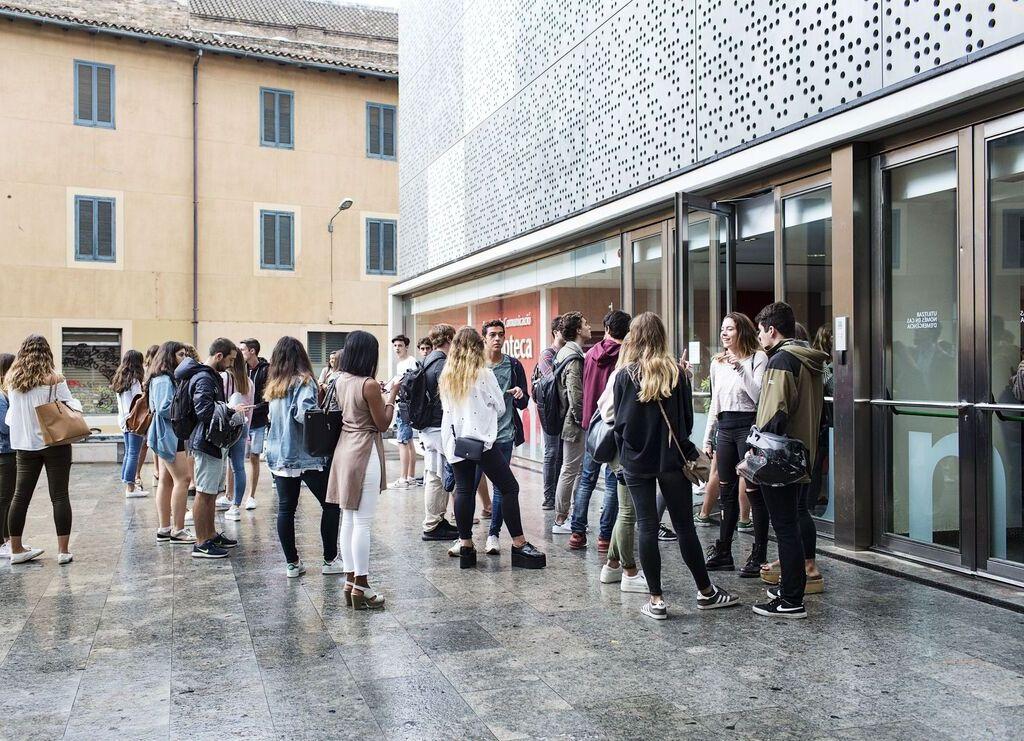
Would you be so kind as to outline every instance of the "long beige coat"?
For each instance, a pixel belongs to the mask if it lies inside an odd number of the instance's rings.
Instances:
[[[382,491],[387,487],[382,436],[373,420],[367,403],[363,395],[363,389],[366,379],[343,372],[335,384],[338,407],[343,413],[342,431],[331,463],[326,500],[331,503],[338,503],[342,509],[359,509],[365,476],[369,465],[380,465],[380,487]]]

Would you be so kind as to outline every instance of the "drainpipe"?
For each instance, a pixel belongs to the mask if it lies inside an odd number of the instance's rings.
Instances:
[[[193,245],[192,276],[193,280],[192,319],[193,346],[198,346],[198,308],[199,304],[198,267],[199,245],[198,212],[199,203],[198,198],[198,80],[199,64],[203,54],[202,49],[198,49],[193,64],[192,89],[192,103],[193,107],[192,126],[193,157],[192,170],[193,200]]]

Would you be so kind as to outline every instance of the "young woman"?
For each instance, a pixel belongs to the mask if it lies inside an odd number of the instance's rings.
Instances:
[[[635,542],[634,533],[636,521],[635,511],[629,491],[621,477],[621,466],[617,454],[610,467],[616,475],[618,508],[606,557],[606,561],[601,570],[600,583],[620,583],[620,590],[624,592],[648,593],[649,589],[646,579],[637,567],[635,557]],[[631,341],[628,333],[623,341],[616,367],[607,380],[605,389],[598,400],[597,405],[606,424],[614,424],[614,381],[621,369],[626,351]]]
[[[713,358],[710,367],[712,395],[708,418],[708,429],[704,441],[705,452],[711,454],[711,427],[717,427],[715,450],[722,512],[719,537],[707,552],[706,566],[710,570],[734,570],[731,548],[739,518],[738,477],[735,467],[747,453],[746,439],[755,420],[758,400],[767,360],[766,354],[759,349],[755,327],[747,316],[739,312],[730,312],[722,321],[720,334],[723,350]],[[759,517],[755,527],[755,545],[740,575],[756,576],[766,558],[768,524]]]
[[[383,608],[385,598],[369,586],[368,579],[371,528],[380,492],[387,488],[382,433],[389,428],[393,420],[398,387],[394,384],[385,402],[380,384],[377,379],[379,345],[376,337],[364,331],[355,331],[348,335],[341,365],[341,374],[335,384],[336,402],[343,415],[343,427],[331,465],[328,487],[327,501],[342,507],[341,553],[346,569],[345,601],[358,610]]]
[[[124,443],[124,457],[122,467],[122,481],[124,485],[126,498],[146,497],[147,493],[136,481],[137,468],[143,437],[129,431],[127,427],[127,419],[133,401],[142,391],[142,382],[144,377],[143,356],[138,350],[127,350],[123,355],[121,362],[113,378],[111,388],[117,395],[117,411],[118,423],[123,435]]]
[[[46,339],[40,335],[30,335],[23,343],[5,378],[9,407],[5,417],[10,430],[11,447],[16,451],[17,472],[14,497],[9,510],[10,560],[12,564],[26,563],[44,553],[42,549],[25,547],[21,540],[28,508],[41,472],[45,466],[58,542],[58,563],[64,565],[74,561],[69,546],[72,523],[72,510],[69,495],[69,483],[72,455],[71,444],[45,446],[35,408],[55,398],[80,412],[83,406],[72,397],[65,379],[56,373],[52,352]]]
[[[4,378],[16,357],[9,353],[1,353],[0,358],[0,558],[10,559],[10,545],[7,530],[7,521],[9,508],[15,492],[16,474],[16,454],[12,449],[10,443],[10,429],[6,422],[6,414],[9,406],[4,383]]]
[[[161,345],[150,364],[145,381],[152,420],[147,436],[148,444],[159,461],[160,474],[156,498],[158,517],[157,543],[165,543],[191,545],[195,543],[195,535],[185,528],[185,521],[190,470],[186,450],[186,440],[177,438],[173,430],[170,419],[171,405],[174,393],[174,373],[177,367],[186,356],[185,346],[180,342],[168,341]]]
[[[232,493],[225,519],[233,521],[241,521],[240,509],[246,490],[247,481],[245,466],[249,427],[252,417],[252,410],[255,394],[255,388],[249,377],[246,362],[239,351],[236,355],[232,368],[222,373],[225,395],[229,405],[243,409],[245,423],[242,436],[228,451],[229,466],[226,481],[226,491]]]
[[[477,467],[502,492],[502,515],[512,540],[512,567],[543,568],[546,564],[546,556],[526,540],[523,533],[519,501],[519,486],[508,463],[494,444],[497,434],[498,417],[505,409],[504,395],[492,370],[486,366],[483,339],[473,327],[462,327],[455,336],[447,362],[438,382],[443,412],[441,432],[442,447],[446,458],[452,466],[455,478],[455,516],[460,538],[449,551],[450,556],[459,556],[461,569],[472,567],[476,562],[476,552],[472,539],[472,528],[475,506]],[[482,443],[483,451],[479,461],[465,459],[455,454],[457,438],[469,438]]]
[[[143,436],[139,453],[136,471],[136,482],[137,488],[142,488],[142,480],[143,470],[149,450],[148,445],[148,438]],[[147,350],[144,356],[143,366],[144,371],[148,371],[153,358],[159,349],[159,345],[151,345]],[[154,492],[158,484],[159,476],[159,457],[154,455],[154,465],[153,484]]]
[[[317,408],[317,384],[307,352],[299,340],[285,335],[277,343],[271,356],[264,396],[269,403],[270,427],[265,441],[267,461],[278,496],[277,531],[286,561],[286,575],[291,578],[302,576],[306,570],[297,551],[295,535],[295,517],[303,481],[321,506],[321,535],[323,546],[322,573],[326,575],[345,573],[342,563],[338,556],[339,506],[327,500],[328,460],[310,455],[304,444],[305,412]],[[236,490],[236,503],[240,503],[245,480],[241,488]]]
[[[689,438],[693,425],[691,388],[685,373],[669,353],[665,328],[659,316],[645,311],[630,323],[630,343],[622,359],[623,366],[613,384],[615,432],[624,478],[633,500],[638,523],[640,560],[649,586],[650,597],[641,610],[644,615],[658,620],[667,619],[667,608],[662,594],[656,489],[660,486],[677,535],[681,554],[696,583],[698,609],[713,609],[739,603],[734,596],[712,584],[705,566],[692,518],[692,486],[683,473],[684,466],[699,455]]]

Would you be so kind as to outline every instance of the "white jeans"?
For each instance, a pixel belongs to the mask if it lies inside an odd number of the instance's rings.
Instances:
[[[340,552],[346,568],[357,576],[368,576],[371,530],[380,491],[380,465],[376,455],[376,451],[372,451],[368,463],[363,485],[359,508],[357,510],[343,509],[340,531]]]

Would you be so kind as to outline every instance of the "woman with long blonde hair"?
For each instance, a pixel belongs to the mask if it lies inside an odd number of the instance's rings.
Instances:
[[[66,380],[56,372],[53,356],[47,340],[42,335],[30,335],[23,342],[14,362],[4,378],[9,404],[6,420],[10,428],[11,447],[17,452],[17,472],[14,496],[8,516],[11,564],[18,564],[33,560],[43,553],[42,549],[25,547],[21,541],[28,508],[41,472],[45,466],[58,541],[58,563],[64,565],[73,561],[69,546],[72,523],[72,511],[69,494],[69,483],[72,455],[71,444],[47,446],[43,439],[35,408],[56,399],[81,413],[83,407],[71,394]]]
[[[683,468],[700,454],[689,440],[693,425],[692,394],[687,376],[669,353],[665,327],[658,315],[645,311],[631,321],[629,346],[623,349],[623,367],[614,380],[614,429],[625,481],[633,500],[638,523],[640,560],[649,587],[650,597],[641,610],[644,615],[659,620],[668,618],[661,584],[661,559],[658,541],[659,521],[656,490],[660,487],[677,534],[681,554],[697,584],[697,609],[712,609],[737,604],[737,598],[710,582],[692,517],[692,486],[683,473]]]
[[[470,568],[476,564],[476,550],[471,537],[475,505],[477,467],[501,491],[503,519],[512,539],[512,567],[541,568],[546,565],[546,556],[526,540],[523,532],[519,502],[519,485],[508,463],[494,444],[497,436],[498,416],[504,412],[506,405],[503,393],[492,370],[486,366],[483,339],[475,329],[467,326],[460,329],[453,340],[446,363],[439,380],[439,390],[443,411],[441,434],[442,449],[455,475],[455,516],[460,538],[448,552],[451,556],[460,558],[460,568]],[[482,449],[477,460],[461,456],[465,442]]]

